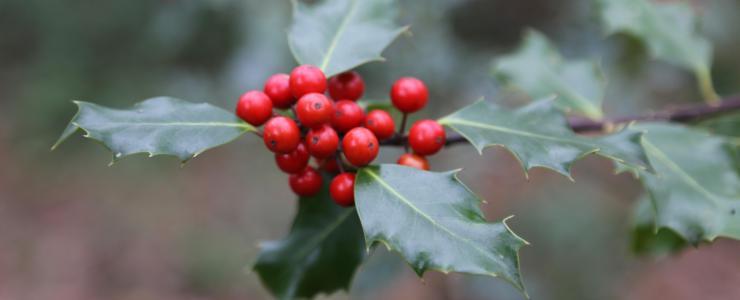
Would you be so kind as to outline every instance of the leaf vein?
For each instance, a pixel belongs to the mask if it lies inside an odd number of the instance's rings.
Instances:
[[[471,246],[472,248],[494,261],[499,261],[498,259],[476,245],[471,241],[455,233],[444,227],[437,222],[417,207],[397,191],[381,178],[374,171],[367,169],[364,170],[377,181],[382,187],[390,192],[403,203],[416,212],[434,226],[440,229],[454,238],[459,240]]]
[[[647,139],[642,142],[646,150],[654,155],[657,159],[661,161],[673,172],[677,175],[684,181],[698,191],[703,194],[709,199],[713,201],[714,203],[719,205],[721,201],[715,194],[707,190],[690,175],[686,172],[662,151],[647,140]]]
[[[302,257],[306,255],[319,243],[335,230],[350,216],[354,209],[349,209],[338,217],[339,218],[330,224],[325,228],[317,235],[313,238],[306,242],[299,252],[297,253],[296,257]]]
[[[358,1],[356,0],[352,0],[351,4],[350,9],[340,24],[327,50],[320,66],[320,69],[325,72],[332,55],[336,48],[340,37],[345,30],[349,21],[355,15]]]
[[[477,122],[473,122],[460,119],[453,118],[447,119],[447,118],[440,121],[440,122],[450,124],[456,124],[464,126],[486,129],[494,131],[498,131],[511,134],[541,139],[573,144],[595,148],[592,144],[576,140],[572,140],[559,138],[526,131],[509,128]]]

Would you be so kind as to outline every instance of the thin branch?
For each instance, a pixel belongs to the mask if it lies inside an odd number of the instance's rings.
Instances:
[[[568,118],[568,122],[572,130],[579,133],[594,132],[600,132],[605,131],[617,125],[638,121],[640,122],[661,121],[680,123],[689,123],[713,117],[727,113],[740,111],[740,95],[729,97],[715,104],[700,104],[671,108],[646,114],[626,116],[606,119],[598,121],[577,117]],[[395,136],[382,142],[381,145],[394,146],[403,146],[406,136]],[[447,136],[446,145],[451,145],[466,142],[465,138],[457,134]]]

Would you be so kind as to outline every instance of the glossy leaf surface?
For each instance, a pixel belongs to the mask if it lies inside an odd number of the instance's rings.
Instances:
[[[443,118],[439,122],[463,135],[480,153],[488,146],[500,145],[510,150],[518,159],[526,171],[534,167],[545,167],[570,177],[570,168],[575,161],[584,156],[592,153],[641,169],[649,169],[649,165],[641,144],[643,132],[628,128],[612,134],[594,138],[577,135],[571,131],[563,114],[555,108],[550,100],[541,100],[516,109],[506,109],[489,102],[481,100]]]
[[[498,277],[512,284],[524,292],[519,270],[518,249],[527,243],[514,234],[503,222],[487,223],[479,207],[481,200],[456,178],[456,171],[437,173],[396,165],[382,165],[378,167],[367,167],[359,170],[355,184],[356,205],[368,245],[379,243],[401,254],[420,277],[426,270],[437,270],[445,273],[460,272]]]
[[[150,156],[161,155],[172,155],[185,162],[206,150],[232,141],[246,132],[255,131],[254,127],[242,121],[230,112],[206,103],[193,103],[178,99],[166,97],[159,97],[146,100],[126,109],[110,108],[87,102],[75,101],[78,111],[54,147],[58,145],[79,129],[83,130],[86,137],[100,142],[114,153],[114,161],[128,155],[139,153],[146,153]]]
[[[309,64],[317,66],[323,70],[327,77],[346,71],[368,62],[385,60],[381,55],[384,49],[403,32],[408,28],[396,25],[395,20],[398,14],[395,0],[324,0],[314,4],[309,4],[293,0],[293,23],[289,29],[288,38],[290,47],[297,61],[301,64]]]

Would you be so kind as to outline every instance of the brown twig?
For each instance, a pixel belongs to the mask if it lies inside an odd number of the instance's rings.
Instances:
[[[715,104],[698,104],[671,108],[646,114],[617,117],[597,121],[578,117],[572,117],[567,120],[572,130],[579,133],[594,132],[601,132],[620,124],[624,124],[637,121],[641,122],[658,121],[662,121],[680,123],[689,123],[716,116],[726,113],[740,111],[740,95],[726,98]],[[381,145],[394,146],[403,146],[407,137],[398,135],[382,142]],[[457,134],[452,134],[447,137],[446,145],[451,145],[466,142],[465,138]]]

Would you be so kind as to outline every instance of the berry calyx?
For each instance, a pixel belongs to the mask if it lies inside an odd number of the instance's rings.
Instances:
[[[422,156],[415,154],[407,153],[401,155],[397,161],[397,164],[415,168],[422,170],[430,170],[429,164],[426,158]]]
[[[355,102],[348,100],[342,100],[335,103],[334,108],[334,113],[331,122],[332,126],[339,132],[346,132],[356,127],[362,126],[365,116],[361,107]]]
[[[290,76],[282,73],[277,73],[268,78],[263,87],[263,91],[272,101],[275,108],[286,109],[291,107],[295,103],[296,99],[292,94],[290,87]]]
[[[362,77],[356,71],[348,71],[330,78],[328,82],[329,95],[335,100],[345,99],[348,100],[355,101],[363,95],[365,87]]]
[[[338,175],[334,178],[330,184],[330,195],[334,202],[341,206],[345,207],[354,206],[354,190],[355,174],[351,173],[343,173]]]
[[[437,122],[433,120],[420,120],[413,124],[409,132],[408,142],[415,153],[426,156],[434,154],[440,150],[444,145],[446,141],[446,134],[443,127]]]
[[[269,150],[276,153],[289,153],[295,150],[298,146],[300,142],[300,130],[294,121],[289,118],[281,116],[277,116],[270,119],[265,125],[263,131],[263,139],[264,143]]]
[[[302,65],[293,69],[290,75],[290,87],[292,94],[296,99],[310,93],[318,93],[322,94],[326,91],[327,83],[326,78],[323,72],[318,67],[311,65]]]
[[[236,107],[236,113],[238,117],[250,124],[256,126],[260,126],[269,120],[272,115],[272,111],[273,105],[271,100],[267,95],[260,91],[250,91],[245,93],[240,97]]]
[[[336,153],[339,145],[339,138],[335,130],[330,125],[324,125],[324,126],[310,130],[306,136],[306,143],[308,147],[308,152],[313,156],[317,158],[327,158]]]
[[[384,140],[388,138],[392,137],[395,132],[395,124],[393,119],[389,113],[383,110],[374,110],[369,112],[365,119],[365,127],[371,131],[380,140]]]
[[[327,97],[322,94],[316,93],[311,93],[305,95],[299,99],[296,105],[296,115],[301,124],[307,127],[312,128],[318,127],[331,121],[333,114],[333,104]]]
[[[293,151],[289,153],[281,154],[275,154],[275,159],[276,163],[280,169],[284,172],[291,174],[295,174],[300,172],[305,169],[308,164],[310,157],[308,150],[304,144],[299,144],[297,148]]]
[[[292,174],[289,178],[289,184],[293,192],[298,195],[306,197],[316,195],[320,191],[322,186],[323,180],[320,174],[312,167],[308,166],[301,172],[296,174]]]
[[[367,165],[377,157],[379,150],[379,144],[377,139],[371,131],[362,127],[357,127],[348,132],[343,139],[342,144],[345,157],[352,165],[359,167]]]
[[[407,113],[412,113],[420,110],[426,105],[428,98],[428,90],[424,83],[419,79],[412,77],[402,77],[393,84],[390,95],[393,105],[402,112]]]

